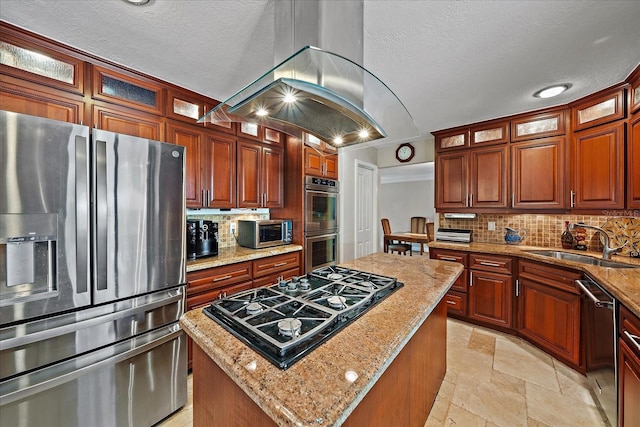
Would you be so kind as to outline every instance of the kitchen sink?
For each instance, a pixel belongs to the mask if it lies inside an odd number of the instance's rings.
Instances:
[[[591,265],[603,267],[620,268],[636,268],[639,266],[596,258],[590,256],[554,250],[529,250],[524,252],[570,261]]]

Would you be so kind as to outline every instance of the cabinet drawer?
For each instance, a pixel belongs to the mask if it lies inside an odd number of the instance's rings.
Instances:
[[[576,294],[580,293],[575,281],[582,278],[582,273],[553,266],[524,260],[520,260],[518,271],[518,279],[528,278],[555,288]]]
[[[283,271],[299,267],[299,259],[300,255],[298,251],[290,253],[264,258],[253,261],[253,277],[257,278]]]
[[[467,253],[445,250],[440,249],[434,250],[432,249],[433,256],[431,257],[434,259],[445,261],[457,262],[462,264],[466,267],[468,267],[468,255]]]
[[[640,320],[630,311],[623,306],[620,306],[620,318],[619,327],[621,339],[625,341],[638,357],[640,357]]]
[[[232,285],[239,282],[250,281],[252,278],[251,261],[234,264],[193,272],[187,274],[187,296]]]
[[[275,273],[264,277],[262,277],[253,281],[253,287],[255,288],[265,286],[269,286],[277,283],[281,279],[287,280],[299,275],[300,275],[300,268],[296,268],[282,272]]]
[[[457,314],[463,316],[467,316],[467,294],[462,293],[454,291],[450,291],[445,295],[444,300],[446,301],[448,313],[453,314]]]
[[[469,268],[485,271],[507,274],[512,274],[513,260],[511,257],[505,257],[492,255],[478,254],[470,254],[469,259]]]

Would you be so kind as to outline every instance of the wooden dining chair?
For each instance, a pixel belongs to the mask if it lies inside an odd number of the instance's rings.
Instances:
[[[426,222],[426,218],[424,217],[420,217],[414,216],[416,217],[411,217],[411,233],[426,234],[426,230],[425,226]],[[421,253],[424,248],[425,247],[421,248]],[[422,243],[418,243],[423,246],[424,244]]]
[[[384,252],[387,253],[387,252],[394,253],[394,251],[400,254],[406,255],[407,250],[412,257],[411,244],[399,242],[391,239],[387,239],[387,235],[391,234],[391,229],[389,221],[386,217],[381,219],[384,237]]]
[[[426,234],[427,232],[429,242],[435,240],[434,222],[427,222],[426,227]]]

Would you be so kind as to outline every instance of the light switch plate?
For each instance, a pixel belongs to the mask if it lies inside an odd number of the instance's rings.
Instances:
[[[491,231],[495,231],[495,222],[488,222],[488,230]]]
[[[236,223],[232,222],[230,222],[230,232],[233,236],[235,234],[236,228]]]

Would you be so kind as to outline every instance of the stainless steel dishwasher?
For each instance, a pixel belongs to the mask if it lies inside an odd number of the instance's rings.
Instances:
[[[616,317],[617,309],[617,301],[593,279],[586,275],[582,280],[575,280],[586,296],[583,312],[584,327],[586,350],[586,375],[588,379],[591,393],[601,413],[606,424],[613,427],[617,426],[617,382],[616,378],[617,366],[617,321]]]

